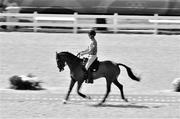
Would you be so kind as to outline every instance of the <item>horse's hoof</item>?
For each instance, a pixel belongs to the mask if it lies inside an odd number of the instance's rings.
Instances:
[[[129,102],[128,99],[124,98],[126,99],[122,99],[126,102]]]
[[[67,104],[67,101],[66,100],[62,100],[63,105],[64,104]]]
[[[91,97],[89,96],[87,96],[86,99],[91,99]]]
[[[104,104],[101,102],[97,104],[99,105],[97,106],[102,106]]]

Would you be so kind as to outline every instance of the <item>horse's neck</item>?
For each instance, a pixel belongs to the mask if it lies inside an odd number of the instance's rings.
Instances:
[[[67,56],[66,58],[66,62],[69,67],[70,70],[74,69],[76,67],[78,67],[76,66],[80,64],[80,59],[74,56]]]

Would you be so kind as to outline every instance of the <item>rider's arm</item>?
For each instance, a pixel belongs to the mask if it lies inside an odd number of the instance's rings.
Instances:
[[[85,49],[87,50],[81,52],[80,54],[82,55],[89,54],[92,52],[93,52],[93,51],[96,46],[95,42],[92,42],[88,48],[89,49]]]
[[[84,55],[89,53],[89,48],[85,50],[79,53],[82,55]]]
[[[97,46],[96,42],[92,42],[89,47],[83,54],[91,54]]]

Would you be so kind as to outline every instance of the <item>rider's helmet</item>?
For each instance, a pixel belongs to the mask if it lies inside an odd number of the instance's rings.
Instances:
[[[91,30],[90,30],[88,34],[91,35],[95,36],[96,35],[96,31],[93,29]]]

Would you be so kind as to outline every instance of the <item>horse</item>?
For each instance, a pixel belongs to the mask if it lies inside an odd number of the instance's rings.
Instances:
[[[77,94],[82,97],[87,99],[91,99],[91,97],[84,94],[80,92],[81,87],[85,79],[84,78],[85,74],[83,70],[84,65],[83,64],[83,59],[69,52],[61,52],[57,53],[56,51],[56,57],[57,67],[59,68],[59,72],[62,72],[67,64],[70,70],[70,75],[71,79],[68,91],[64,100],[63,101],[64,104],[66,104],[69,98],[69,96],[72,90],[75,83],[77,82]],[[99,63],[99,67],[97,71],[92,73],[92,76],[93,80],[103,77],[106,79],[106,93],[103,99],[98,105],[102,105],[106,100],[111,90],[111,85],[112,83],[116,85],[119,89],[120,90],[121,98],[126,102],[128,102],[128,100],[129,99],[125,98],[123,90],[123,85],[118,82],[118,80],[117,80],[120,73],[120,69],[119,66],[122,66],[126,68],[128,76],[133,80],[138,81],[140,81],[140,77],[136,76],[135,75],[132,71],[130,67],[129,67],[124,64],[120,63],[116,63],[112,61],[106,60],[108,61],[102,61]]]

